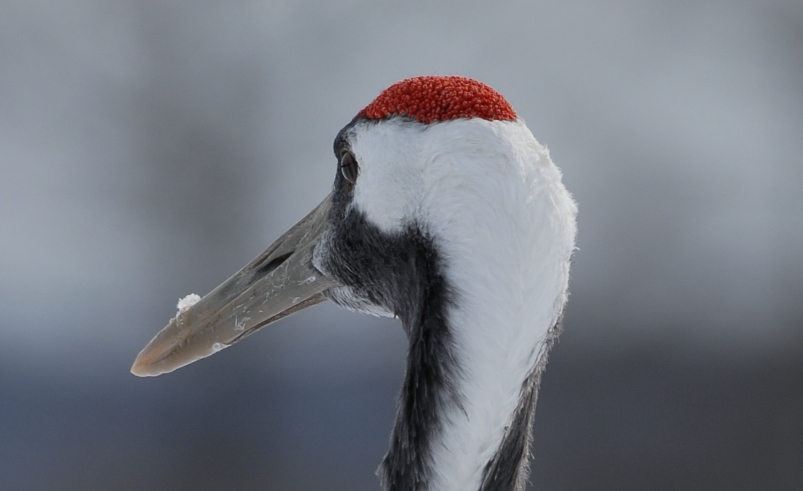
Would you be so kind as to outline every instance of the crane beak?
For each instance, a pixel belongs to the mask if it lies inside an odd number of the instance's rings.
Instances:
[[[190,307],[182,308],[163,330],[158,333],[138,355],[131,369],[136,376],[155,376],[170,372],[214,353],[237,342],[273,322],[325,300],[323,291],[337,285],[334,281],[326,277],[312,265],[313,249],[328,226],[327,216],[331,206],[331,194],[323,202],[241,270]]]

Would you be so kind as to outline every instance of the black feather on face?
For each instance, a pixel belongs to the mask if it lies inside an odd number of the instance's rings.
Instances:
[[[354,186],[358,179],[359,163],[351,151],[348,139],[348,130],[354,125],[355,120],[339,133],[333,149],[339,160],[329,216],[330,228],[316,250],[316,267],[343,286],[326,291],[326,296],[339,305],[360,312],[401,318],[406,327],[414,322],[426,298],[434,298],[434,289],[440,290],[436,296],[444,296],[446,283],[439,271],[440,267],[432,240],[424,235],[416,224],[412,223],[399,233],[387,233],[370,223],[364,213],[352,206]]]

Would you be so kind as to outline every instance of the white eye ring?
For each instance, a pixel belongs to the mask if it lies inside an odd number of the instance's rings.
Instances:
[[[342,175],[345,180],[352,184],[355,184],[359,174],[359,166],[355,157],[351,151],[344,151],[341,156],[339,166]]]

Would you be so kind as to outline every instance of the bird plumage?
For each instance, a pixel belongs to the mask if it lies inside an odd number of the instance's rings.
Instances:
[[[390,263],[386,245],[361,252],[366,237],[380,237],[389,243],[410,241],[422,250],[418,254],[437,258],[427,268],[438,273],[441,292],[433,291],[425,274],[405,282],[401,292],[345,302],[336,287],[330,294],[337,302],[370,313],[381,312],[401,317],[410,338],[411,352],[405,385],[420,383],[420,373],[431,373],[438,394],[427,400],[429,421],[397,423],[396,433],[425,432],[430,438],[413,449],[427,459],[416,472],[426,474],[427,489],[479,489],[488,465],[499,452],[508,430],[521,425],[514,423],[516,409],[534,395],[531,384],[550,344],[566,298],[570,258],[574,247],[574,203],[560,182],[561,174],[522,122],[462,119],[427,125],[400,118],[380,122],[360,121],[345,129],[345,139],[360,165],[360,176],[341,204],[347,231],[355,237],[348,247],[327,249],[329,239],[325,236],[318,253],[348,262],[361,278],[372,278],[371,272],[362,269],[362,257]],[[436,297],[441,321],[429,339],[398,299],[410,296],[412,292],[422,292],[424,304]],[[438,353],[436,360],[420,359],[412,352],[419,343]],[[384,463],[384,473],[396,476],[394,453],[408,443],[400,442]],[[402,273],[398,270],[383,271],[375,280],[379,284]],[[414,403],[415,393],[402,391],[401,407]],[[323,261],[320,270],[341,281]],[[347,221],[350,213],[361,217],[353,224]],[[377,300],[387,296],[397,301],[387,304]],[[526,462],[526,449],[519,449],[522,461]],[[404,429],[403,424],[428,426]],[[343,278],[341,283],[350,284],[355,280]],[[334,237],[340,227],[329,231]]]
[[[305,263],[322,284],[307,295],[322,295],[342,306],[364,313],[399,317],[408,337],[407,366],[390,447],[379,472],[384,490],[459,490],[506,491],[522,489],[527,475],[530,435],[538,384],[567,299],[570,260],[574,249],[577,209],[545,147],[538,143],[504,98],[484,84],[460,77],[418,77],[392,85],[343,129],[335,139],[335,155],[341,163],[332,192],[318,214],[327,216],[321,232],[310,235],[311,258]],[[273,276],[295,249],[283,256],[268,252],[253,262]],[[261,280],[249,272],[237,285]],[[272,321],[273,317],[256,324],[255,330]],[[298,310],[293,303],[286,311]]]

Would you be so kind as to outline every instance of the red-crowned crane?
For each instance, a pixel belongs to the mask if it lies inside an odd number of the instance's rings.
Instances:
[[[337,171],[332,191],[321,204],[248,265],[203,298],[184,301],[177,316],[141,351],[132,368],[134,375],[153,376],[169,372],[225,348],[281,318],[327,299],[354,311],[399,318],[409,341],[405,375],[389,449],[378,471],[384,491],[500,491],[523,490],[527,476],[532,422],[540,379],[549,350],[558,333],[567,295],[570,261],[575,245],[577,209],[548,153],[501,95],[479,81],[455,76],[425,76],[403,80],[386,89],[338,133],[334,143]]]

